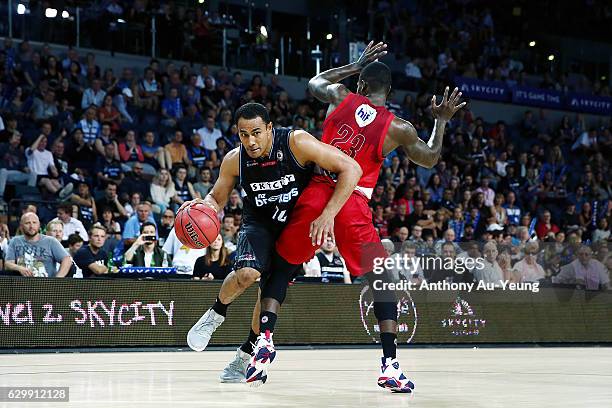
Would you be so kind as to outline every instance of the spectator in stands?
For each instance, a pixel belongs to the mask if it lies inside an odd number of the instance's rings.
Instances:
[[[77,124],[77,128],[81,129],[83,136],[83,140],[85,144],[90,146],[94,144],[99,134],[101,129],[101,125],[96,119],[97,115],[95,106],[90,106],[88,107],[84,107],[85,113],[83,119]]]
[[[333,239],[328,237],[323,244],[313,259],[308,262],[305,267],[309,272],[308,272],[307,276],[321,277],[321,281],[325,283],[344,283],[351,284],[351,278],[343,259],[337,252],[335,243]]]
[[[127,132],[124,142],[119,144],[119,155],[122,162],[127,164],[130,168],[134,166],[136,162],[142,163],[144,162],[144,158],[142,150],[140,146],[136,140],[136,136],[135,131],[131,130]]]
[[[117,183],[110,181],[106,185],[103,197],[96,201],[97,215],[98,219],[102,219],[102,212],[101,212],[103,208],[110,208],[113,212],[113,218],[117,220],[122,219],[128,218],[128,214],[126,210],[122,205],[119,200],[117,193]]]
[[[73,204],[77,204],[79,208],[80,218],[86,228],[89,227],[98,221],[96,206],[95,202],[90,192],[89,184],[82,182],[78,184],[77,193],[72,193],[70,200]]]
[[[178,203],[178,198],[174,183],[171,179],[169,171],[166,169],[160,169],[153,181],[150,188],[150,195],[152,198],[153,202],[158,208],[158,212],[162,213],[173,203]]]
[[[69,235],[74,233],[78,233],[82,237],[84,241],[88,241],[89,239],[87,232],[82,222],[72,216],[73,208],[72,204],[68,203],[63,203],[57,206],[57,217],[53,220],[58,220],[62,222],[64,226],[64,233],[63,240],[67,240]]]
[[[542,216],[540,220],[536,226],[536,232],[539,239],[545,239],[550,233],[555,234],[560,231],[559,227],[553,223],[552,223],[551,219],[551,215],[550,211],[546,210],[542,212]]]
[[[99,183],[103,185],[111,181],[119,185],[125,176],[120,162],[116,158],[116,145],[111,143],[104,146],[103,149],[103,155],[97,157],[97,162],[95,168],[95,172]]]
[[[569,264],[561,268],[560,273],[552,278],[553,283],[562,284],[575,284],[578,289],[595,290],[608,290],[610,286],[610,280],[609,271],[603,263],[596,259],[591,258],[593,253],[591,248],[585,245],[581,245],[577,253],[577,258]]]
[[[183,164],[187,166],[191,166],[191,162],[188,157],[188,153],[186,148],[183,142],[183,133],[179,130],[174,131],[174,136],[171,142],[164,146],[165,149],[168,153],[170,157],[172,165],[173,166],[177,164]]]
[[[145,109],[152,111],[157,111],[159,104],[159,99],[163,94],[162,90],[155,78],[155,73],[150,67],[145,70],[145,77],[139,83],[139,95]]]
[[[72,260],[66,251],[56,239],[46,236],[40,234],[40,222],[38,216],[33,213],[29,212],[22,215],[20,222],[20,227],[24,236],[15,236],[9,243],[6,254],[5,265],[5,269],[19,272],[22,276],[31,277],[64,277],[68,274]],[[56,263],[60,263],[60,268],[56,269]]]
[[[113,99],[111,95],[107,94],[104,98],[103,103],[98,112],[99,117],[99,121],[104,128],[104,125],[108,125],[110,131],[115,134],[120,130],[121,122],[122,118],[120,113],[113,104]]]
[[[75,256],[75,262],[82,272],[84,278],[89,278],[102,275],[106,275],[109,272],[108,267],[108,255],[103,248],[107,235],[107,230],[102,226],[96,223],[90,230],[90,237],[89,244],[82,247],[78,250]]]
[[[222,137],[221,131],[215,127],[215,121],[214,117],[209,116],[206,120],[206,125],[198,130],[198,132],[202,139],[203,147],[210,151],[214,151],[217,147],[216,143],[217,139]]]
[[[503,272],[497,262],[498,250],[497,245],[495,241],[488,241],[483,248],[483,253],[484,257],[483,264],[483,268],[476,266],[473,271],[474,277],[477,282],[483,282],[486,284],[493,284],[497,287],[501,286],[501,282],[503,281]]]
[[[200,280],[223,280],[231,271],[231,261],[229,251],[225,246],[222,236],[218,235],[208,248],[206,254],[198,258],[195,263],[193,271],[193,279]]]
[[[3,199],[7,181],[12,184],[26,184],[32,187],[36,186],[36,174],[30,170],[25,159],[25,155],[23,149],[20,145],[21,139],[21,134],[17,132],[11,134],[9,142],[0,144],[0,205],[5,204]]]
[[[526,242],[524,251],[525,257],[514,265],[514,269],[521,282],[537,282],[545,278],[545,272],[541,265],[537,264],[537,257],[539,249],[539,244],[535,241]]]
[[[32,116],[35,121],[50,120],[57,116],[59,112],[55,98],[55,92],[52,90],[48,90],[43,96],[42,100],[35,97],[32,109]]]
[[[183,115],[183,112],[180,98],[179,97],[179,93],[177,88],[171,88],[168,97],[162,101],[161,108],[162,122],[165,126],[172,127],[176,127],[179,121]]]
[[[175,170],[174,187],[175,185],[176,197],[175,201],[178,205],[182,205],[185,201],[189,201],[195,198],[201,198],[199,194],[195,191],[192,184],[187,179],[187,169],[183,166],[176,166],[174,172]]]
[[[106,93],[101,87],[101,81],[98,79],[94,79],[91,83],[91,87],[86,89],[83,93],[81,104],[81,108],[84,110],[90,107],[94,106],[98,108],[102,106],[106,95]]]
[[[77,251],[82,247],[84,243],[83,239],[79,235],[75,233],[76,234],[71,234],[68,238],[67,242],[69,255],[74,259]],[[62,227],[63,229],[63,225],[62,223]]]
[[[194,189],[202,198],[206,197],[206,196],[214,184],[212,180],[212,171],[208,168],[200,168],[200,180],[193,185]]]
[[[123,238],[126,246],[131,245],[134,241],[140,234],[140,229],[143,224],[148,221],[156,225],[153,217],[151,211],[151,204],[145,201],[139,204],[136,210],[136,214],[129,218],[124,226]]]
[[[129,175],[124,178],[119,187],[119,190],[124,200],[128,198],[131,193],[135,192],[139,192],[141,195],[141,199],[145,199],[149,197],[150,193],[150,189],[149,184],[143,177],[144,167],[142,163],[136,162],[133,166],[132,171]]]
[[[194,167],[200,169],[204,167],[218,167],[220,163],[218,160],[216,151],[211,151],[203,147],[200,133],[194,133],[192,136],[191,145],[188,149],[188,156]]]
[[[10,235],[10,231],[8,225],[4,223],[0,223],[0,250],[2,254],[2,258],[4,259],[8,245],[9,242],[11,238]]]
[[[73,184],[67,184],[64,188],[58,179],[59,175],[58,171],[55,167],[52,153],[46,149],[47,143],[47,137],[41,134],[34,142],[31,147],[27,148],[25,153],[28,160],[28,168],[37,176],[39,185],[45,188],[52,194],[58,194],[59,198],[63,200],[72,192]]]
[[[53,220],[49,222],[48,222],[46,226],[46,235],[54,238],[60,243],[64,240],[63,235],[63,228],[64,226],[62,222],[58,220]]]
[[[174,211],[170,209],[166,209],[162,214],[161,218],[161,222],[158,230],[159,240],[159,245],[163,246],[170,233],[174,226],[175,218]]]
[[[600,218],[597,225],[597,229],[593,232],[592,237],[592,242],[595,243],[602,241],[610,241],[610,231],[608,222],[607,218]]]
[[[157,244],[158,240],[157,236],[156,225],[150,222],[146,222],[141,225],[140,234],[129,249],[126,251],[125,256],[126,263],[136,266],[143,267],[168,267],[168,262],[167,255]]]
[[[144,137],[144,143],[140,145],[144,158],[145,163],[155,168],[171,169],[172,165],[172,160],[168,151],[161,147],[155,143],[155,134],[151,131],[146,131]]]
[[[106,207],[101,210],[102,213],[101,224],[107,231],[107,239],[114,239],[118,241],[122,240],[121,239],[121,226],[118,222],[114,220],[113,215],[113,211],[110,207]]]

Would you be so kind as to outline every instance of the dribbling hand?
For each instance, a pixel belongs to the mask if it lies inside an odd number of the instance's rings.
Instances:
[[[436,97],[434,94],[432,97],[431,104],[431,108],[434,118],[447,121],[451,119],[454,114],[460,109],[466,105],[466,102],[459,103],[462,94],[457,87],[453,91],[449,98],[448,93],[449,89],[448,85],[445,89],[442,101],[439,105],[436,105]]]

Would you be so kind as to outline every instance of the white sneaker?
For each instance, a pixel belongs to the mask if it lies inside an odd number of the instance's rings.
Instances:
[[[60,199],[61,200],[65,200],[72,192],[74,188],[74,184],[71,182],[69,183],[59,191],[58,196]]]
[[[273,361],[276,355],[276,351],[272,341],[272,334],[268,331],[265,334],[263,333],[258,337],[254,352],[250,359],[246,374],[246,382],[251,384],[251,386],[256,387],[265,383],[267,379],[267,368]]]
[[[220,382],[225,383],[238,383],[245,382],[246,378],[246,374],[247,368],[251,355],[241,350],[242,349],[238,347],[234,360],[229,363],[224,369],[220,376]]]
[[[212,309],[209,309],[188,332],[187,338],[187,342],[190,348],[195,351],[203,351],[207,346],[215,330],[222,324],[226,317],[220,315]]]
[[[414,383],[407,378],[403,373],[399,365],[399,362],[394,358],[384,358],[383,356],[380,373],[378,380],[378,385],[383,388],[389,389],[393,392],[406,393],[411,393],[414,389]]]

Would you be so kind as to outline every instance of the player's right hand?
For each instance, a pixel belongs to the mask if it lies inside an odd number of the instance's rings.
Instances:
[[[328,238],[326,237],[331,237],[335,242],[334,231],[334,217],[331,217],[324,213],[316,219],[311,223],[309,236],[311,240],[313,246],[321,246],[323,242]]]
[[[372,41],[370,42],[358,59],[356,63],[360,68],[364,68],[367,64],[380,58],[387,54],[386,47],[387,49],[387,44],[383,42],[380,42],[376,44]]]

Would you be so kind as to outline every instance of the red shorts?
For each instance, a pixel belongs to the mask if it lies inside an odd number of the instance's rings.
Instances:
[[[374,258],[388,256],[373,225],[371,212],[368,205],[368,199],[362,194],[354,191],[335,218],[334,225],[334,232],[338,249],[346,264],[348,271],[354,276],[360,276],[373,270]],[[311,223],[320,216],[332,195],[335,187],[332,183],[313,179],[301,194],[290,216],[288,224],[284,228],[276,243],[276,250],[285,260],[292,264],[300,264],[311,260],[319,246],[313,246],[309,235]]]

